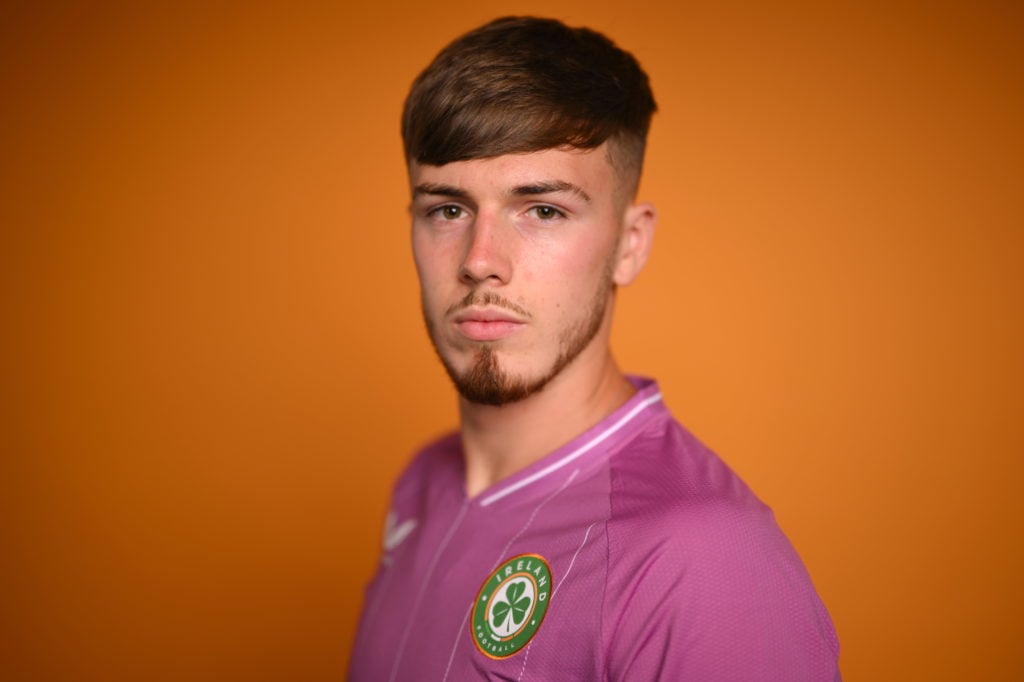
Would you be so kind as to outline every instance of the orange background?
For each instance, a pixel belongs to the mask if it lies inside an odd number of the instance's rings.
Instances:
[[[2,680],[329,680],[343,678],[364,585],[373,570],[389,484],[415,447],[455,423],[454,398],[422,331],[408,240],[398,114],[408,83],[446,41],[476,24],[505,13],[542,13],[606,31],[646,65],[659,103],[641,195],[657,202],[662,216],[652,261],[638,283],[621,293],[614,345],[625,368],[658,377],[676,415],[729,461],[769,504],[801,553],[836,623],[847,680],[1009,680],[1022,678],[1021,292],[1024,73],[1021,6],[1011,2],[673,3],[578,0],[489,4],[456,0],[439,5],[384,0],[363,6],[258,4],[7,3],[0,9],[2,388]]]

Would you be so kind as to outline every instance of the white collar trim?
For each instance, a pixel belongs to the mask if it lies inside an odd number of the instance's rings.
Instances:
[[[571,463],[609,438],[622,428],[646,408],[662,399],[660,391],[644,399],[637,404],[628,412],[604,431],[568,454],[538,471],[482,499],[480,505],[485,507],[555,472]]]

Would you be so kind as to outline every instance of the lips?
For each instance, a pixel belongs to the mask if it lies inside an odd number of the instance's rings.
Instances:
[[[469,339],[477,341],[495,341],[509,336],[522,327],[521,323],[506,321],[489,321],[468,320],[457,323],[460,332]]]
[[[469,309],[462,311],[455,316],[455,323],[461,334],[474,341],[493,341],[505,338],[514,333],[524,326],[524,322],[513,314],[501,310],[491,309]]]

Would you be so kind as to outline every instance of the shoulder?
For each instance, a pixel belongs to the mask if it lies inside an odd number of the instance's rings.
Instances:
[[[664,418],[652,421],[630,444],[611,459],[609,468],[612,515],[615,524],[626,530],[644,530],[664,534],[664,539],[684,539],[688,545],[703,538],[712,540],[718,531],[735,527],[774,526],[771,512],[729,466],[667,413]]]
[[[670,418],[652,423],[631,446],[615,456],[610,467],[609,569],[632,576],[652,562],[665,566],[664,579],[671,580],[684,572],[691,586],[703,581],[704,575],[717,577],[715,584],[700,587],[702,597],[751,579],[765,562],[790,562],[791,547],[774,520],[772,512],[722,460],[675,420]]]
[[[652,423],[630,447],[617,454],[610,465],[611,515],[608,526],[608,579],[605,632],[610,670],[627,678],[648,675],[712,676],[716,679],[833,679],[838,645],[829,619],[796,552],[776,523],[772,512],[724,462],[672,418]],[[660,645],[672,651],[671,655],[648,650]]]
[[[411,459],[408,464],[396,480],[392,490],[392,504],[399,504],[404,500],[422,493],[429,488],[437,486],[461,486],[463,467],[461,440],[458,432],[450,432],[424,445]]]

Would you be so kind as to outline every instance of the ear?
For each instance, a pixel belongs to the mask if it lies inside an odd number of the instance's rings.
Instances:
[[[616,264],[612,279],[616,285],[623,286],[630,284],[639,274],[646,263],[650,253],[657,216],[653,204],[643,203],[629,206],[625,213]]]

